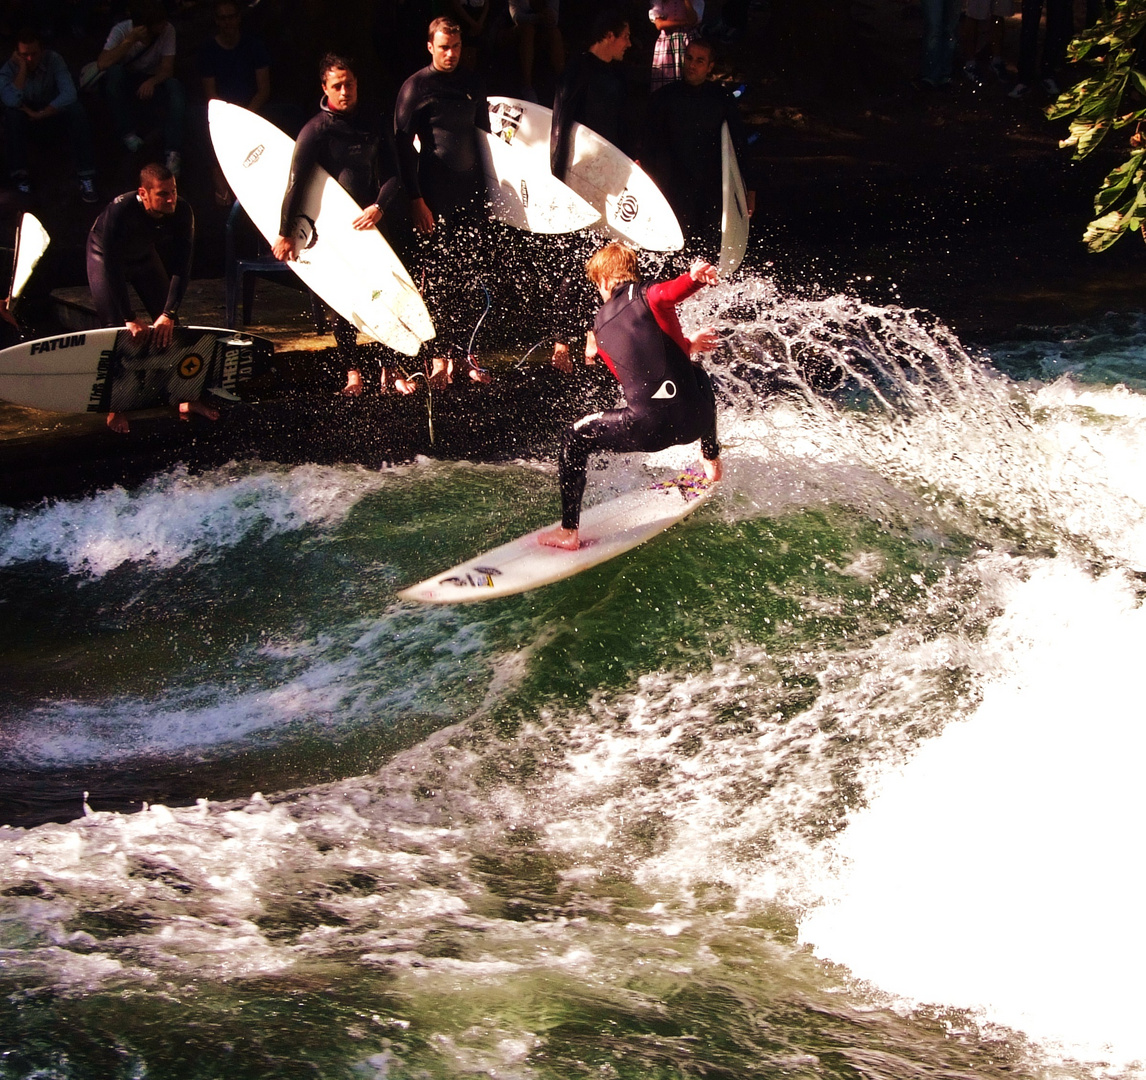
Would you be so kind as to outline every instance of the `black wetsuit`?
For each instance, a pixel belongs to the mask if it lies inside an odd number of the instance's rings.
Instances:
[[[588,51],[570,61],[557,86],[554,102],[550,146],[551,171],[556,178],[563,180],[571,163],[572,147],[571,129],[574,123],[581,123],[631,155],[633,148],[628,137],[625,111],[627,90],[622,63],[603,61]]]
[[[744,126],[734,98],[718,83],[706,82],[697,87],[678,81],[665,86],[653,94],[649,101],[647,131],[641,162],[668,199],[688,240],[708,254],[719,251],[722,209],[722,178],[721,127],[727,121],[739,164],[744,168],[746,144]],[[755,184],[746,181],[746,187],[754,190]]]
[[[459,69],[449,72],[438,71],[431,63],[408,78],[400,90],[395,109],[395,135],[400,173],[410,199],[423,198],[435,216],[449,218],[456,209],[480,204],[484,191],[484,172],[477,139],[477,130],[489,131],[489,121],[484,84],[475,74]],[[413,142],[417,135],[421,150],[415,150]]]
[[[136,192],[128,192],[116,198],[101,212],[89,232],[86,251],[87,276],[98,315],[105,326],[120,326],[135,318],[127,287],[130,283],[139,295],[153,321],[163,314],[175,319],[190,277],[194,237],[194,215],[190,204],[178,197],[173,213],[157,219],[146,212]],[[167,254],[166,265],[159,248]]]
[[[559,463],[563,528],[577,529],[589,454],[595,451],[655,451],[700,439],[703,456],[710,461],[720,456],[716,432],[716,409],[711,381],[703,368],[689,359],[686,341],[675,317],[675,306],[700,287],[686,274],[672,281],[651,286],[632,284],[619,285],[598,312],[594,329],[599,355],[623,384],[626,408],[589,415],[573,424],[564,437]]]
[[[341,185],[362,208],[375,203],[384,214],[377,228],[405,260],[410,230],[392,138],[382,114],[361,104],[348,111],[331,111],[324,96],[318,114],[304,125],[296,142],[280,218],[280,236],[292,236],[306,182],[316,166],[321,166]],[[349,369],[359,367],[356,328],[334,311],[331,318],[331,327],[336,343],[339,361]],[[380,344],[374,348],[381,363],[388,367],[397,364],[395,353]]]
[[[362,207],[375,204],[382,210],[384,223],[393,211],[401,211],[399,196],[402,190],[392,138],[381,115],[361,105],[346,113],[330,110],[324,97],[319,113],[304,125],[296,141],[287,188],[283,198],[279,235],[289,236],[297,215],[305,183],[316,164],[326,170]]]

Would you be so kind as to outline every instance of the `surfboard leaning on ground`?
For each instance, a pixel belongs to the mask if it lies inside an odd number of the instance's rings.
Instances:
[[[614,145],[584,125],[574,124],[571,130],[573,153],[565,183],[596,210],[601,218],[592,228],[606,236],[653,251],[675,251],[683,247],[684,238],[672,208],[656,184],[641,168]],[[488,98],[491,131],[509,145],[522,146],[532,155],[538,167],[550,172],[550,136],[552,125],[552,110],[521,99],[497,96]]]
[[[426,603],[445,604],[475,602],[516,594],[560,581],[611,559],[643,543],[687,517],[707,501],[717,486],[700,472],[686,471],[622,494],[584,510],[580,522],[581,548],[573,551],[544,546],[536,539],[542,528],[439,573],[398,593],[399,598]]]
[[[240,383],[269,369],[273,356],[273,343],[266,339],[239,334],[229,329],[201,327],[177,327],[170,347],[158,351],[147,342],[133,342],[129,331],[117,327],[69,333],[22,343],[0,352],[0,399],[26,407],[63,412],[120,412],[162,404],[197,400],[210,391],[223,391],[219,396],[230,397]]]
[[[296,227],[300,253],[291,265],[301,280],[336,311],[366,335],[408,356],[417,355],[423,343],[435,337],[433,324],[417,287],[389,244],[376,229],[354,230],[352,222],[362,211],[353,198],[321,167],[316,166],[305,187]],[[295,141],[269,122],[242,107],[212,99],[208,108],[209,128],[216,155],[228,184],[260,233],[272,244],[278,238],[280,210],[288,179]]]

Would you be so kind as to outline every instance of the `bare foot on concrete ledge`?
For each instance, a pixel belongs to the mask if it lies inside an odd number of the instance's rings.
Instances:
[[[130,430],[129,422],[124,415],[113,412],[108,412],[106,420],[107,426],[112,431],[119,434],[127,434]]]
[[[202,416],[213,421],[218,420],[219,416],[219,412],[203,403],[202,401],[196,400],[197,401],[182,402],[179,406],[179,413],[180,419],[187,420],[192,413]]]
[[[364,388],[362,382],[360,372],[354,369],[350,369],[347,373],[347,382],[340,394],[347,396],[357,396],[363,393]]]

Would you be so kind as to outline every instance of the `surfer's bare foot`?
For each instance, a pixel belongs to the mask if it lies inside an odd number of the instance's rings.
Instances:
[[[539,543],[543,545],[572,551],[578,550],[580,546],[578,529],[567,529],[562,526],[557,526],[551,529],[541,531],[537,537]]]
[[[179,404],[179,414],[181,419],[188,419],[192,413],[202,416],[213,421],[218,420],[219,416],[219,412],[199,400],[183,402]]]
[[[469,370],[469,378],[476,383],[484,384],[488,384],[492,382],[492,375],[487,371],[483,369],[472,366]]]
[[[360,372],[354,369],[350,369],[347,373],[347,382],[340,394],[347,396],[357,396],[363,393],[364,388],[362,382]]]
[[[121,434],[127,434],[130,430],[129,422],[125,416],[112,412],[108,412],[106,421],[108,428],[112,431]]]
[[[719,457],[711,461],[702,457],[701,462],[705,475],[710,482],[718,482],[722,479],[723,471],[722,461]]]
[[[443,357],[433,357],[431,372],[427,382],[431,388],[438,389],[444,388],[452,383],[453,363],[451,359]]]
[[[416,385],[411,380],[401,377],[395,377],[393,381],[393,388],[400,394],[407,395],[415,393]]]

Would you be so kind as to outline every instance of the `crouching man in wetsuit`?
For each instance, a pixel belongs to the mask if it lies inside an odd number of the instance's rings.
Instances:
[[[86,251],[87,276],[96,310],[103,326],[124,326],[136,342],[143,338],[158,351],[170,347],[180,306],[190,277],[194,234],[194,214],[189,204],[177,195],[176,179],[169,169],[155,162],[141,169],[139,189],[116,197],[100,214],[89,232]],[[135,289],[153,321],[149,326],[136,317],[127,291],[130,283]],[[180,414],[194,412],[213,420],[218,418],[218,412],[199,401],[180,403]],[[127,433],[130,425],[123,413],[108,412],[107,424],[114,432]],[[170,275],[156,246],[162,244],[170,251],[171,271]]]
[[[701,439],[702,468],[709,479],[717,482],[723,474],[716,432],[715,400],[710,379],[701,366],[691,360],[692,353],[712,350],[720,339],[712,327],[689,339],[683,334],[675,307],[705,284],[717,284],[716,269],[700,260],[675,280],[646,286],[641,284],[635,251],[613,242],[596,252],[587,264],[587,274],[604,302],[597,315],[594,330],[597,354],[623,385],[626,408],[588,415],[574,423],[564,437],[559,462],[562,524],[538,535],[543,545],[575,550],[580,546],[578,528],[589,454],[595,451],[655,451]]]

